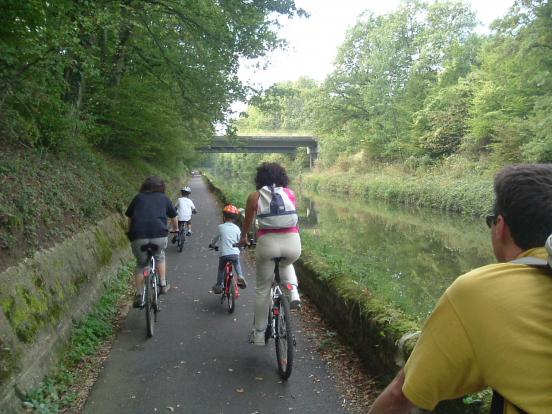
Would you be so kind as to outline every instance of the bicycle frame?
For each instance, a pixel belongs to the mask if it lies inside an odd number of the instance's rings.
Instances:
[[[229,295],[230,291],[232,285],[229,280],[230,279],[234,278],[234,267],[232,262],[231,261],[227,261],[225,265],[225,287],[224,294]],[[235,297],[238,298],[239,296],[239,289],[236,283],[235,288]]]
[[[152,256],[149,258],[149,262],[148,264],[144,269],[143,273],[144,279],[144,287],[142,295],[142,303],[145,303],[146,288],[146,283],[150,283],[148,278],[153,274],[151,273],[156,273],[156,263],[155,258],[156,257]]]

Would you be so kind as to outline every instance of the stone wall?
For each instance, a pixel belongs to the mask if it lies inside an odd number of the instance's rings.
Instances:
[[[21,409],[21,397],[40,383],[42,379],[58,361],[59,354],[69,337],[73,322],[87,314],[102,295],[106,281],[115,276],[121,263],[129,260],[132,256],[126,236],[126,219],[119,213],[100,222],[95,226],[64,241],[47,250],[39,251],[32,257],[0,273],[0,406],[3,412],[16,412]]]

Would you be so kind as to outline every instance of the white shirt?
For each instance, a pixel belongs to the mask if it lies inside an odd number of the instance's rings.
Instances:
[[[196,210],[194,203],[190,198],[186,197],[180,197],[177,202],[175,207],[177,211],[178,215],[178,221],[187,221],[191,220],[192,210]]]
[[[233,247],[233,245],[239,242],[241,234],[240,228],[235,224],[231,222],[226,222],[218,226],[217,233],[210,244],[219,246],[219,252],[220,256],[235,255],[239,255],[240,251],[238,247]]]

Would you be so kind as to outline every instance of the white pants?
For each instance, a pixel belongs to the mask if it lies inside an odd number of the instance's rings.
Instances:
[[[297,279],[293,264],[300,256],[301,252],[301,241],[298,233],[268,233],[259,238],[256,245],[256,289],[255,312],[255,330],[263,330],[266,328],[268,311],[270,306],[270,290],[274,274],[274,263],[273,258],[280,257],[284,258],[280,263],[280,278],[282,283],[289,283],[297,286]]]

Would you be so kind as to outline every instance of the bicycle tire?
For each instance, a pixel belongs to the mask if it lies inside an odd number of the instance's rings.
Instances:
[[[180,227],[177,239],[177,246],[178,252],[182,252],[184,243],[185,241],[185,225],[180,226]]]
[[[232,278],[227,278],[227,284],[229,284],[229,286],[227,286],[227,299],[228,313],[233,313],[235,309],[236,291],[236,280],[233,276]]]
[[[147,337],[153,337],[154,333],[155,313],[154,305],[152,297],[155,293],[152,289],[153,289],[152,282],[153,276],[150,272],[150,275],[146,278],[145,282],[145,304],[146,326]]]
[[[294,350],[294,342],[291,318],[290,306],[287,297],[281,296],[278,301],[277,307],[279,310],[278,315],[274,315],[275,331],[275,344],[278,367],[279,374],[282,380],[287,380],[290,376],[293,368]]]
[[[157,315],[160,309],[159,304],[159,294],[160,288],[159,277],[156,271],[153,276],[155,276],[152,282],[153,294],[152,301],[153,299],[154,318],[154,322],[157,322]]]

